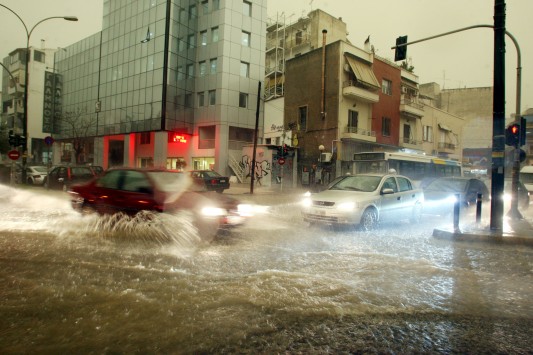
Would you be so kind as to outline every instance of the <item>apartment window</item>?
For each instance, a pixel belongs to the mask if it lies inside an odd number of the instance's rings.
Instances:
[[[151,142],[151,133],[149,132],[141,132],[140,135],[140,144],[144,145],[146,144],[150,144]]]
[[[243,62],[241,62],[240,69],[240,76],[245,77],[249,77],[249,63]]]
[[[185,107],[190,108],[192,108],[193,107],[192,96],[193,98],[192,94],[186,94],[185,97],[185,104],[184,102]]]
[[[182,80],[184,79],[184,75],[183,66],[178,66],[177,73],[177,80]]]
[[[189,19],[193,19],[197,18],[197,10],[196,5],[191,5],[189,8]]]
[[[392,95],[392,83],[390,80],[384,79],[382,81],[382,93],[383,93],[390,96]]]
[[[183,37],[179,37],[181,38],[178,38],[178,51],[180,51],[180,52],[186,49],[186,43]]]
[[[211,28],[211,42],[213,43],[218,42],[219,38],[219,29],[218,27],[215,27]]]
[[[391,135],[391,119],[387,117],[383,117],[382,120],[382,136],[387,136],[387,137]]]
[[[295,35],[295,43],[296,45],[300,45],[302,43],[303,39],[303,35],[302,31],[297,31]]]
[[[242,45],[248,47],[250,47],[250,43],[251,35],[249,32],[243,31],[242,30],[241,43]]]
[[[411,126],[408,124],[404,124],[403,127],[403,135],[404,143],[412,143],[411,130]]]
[[[37,50],[34,50],[34,61],[40,62],[43,63],[45,62],[45,53]]]
[[[190,34],[188,37],[188,46],[189,50],[190,48],[194,48],[195,46],[195,36],[194,34]]]
[[[239,93],[239,107],[243,108],[247,108],[248,104],[248,94],[244,93],[240,92],[242,93]]]
[[[217,72],[217,58],[214,58],[210,59],[210,74],[216,74]]]
[[[307,106],[301,106],[303,107],[299,107],[299,122],[300,128],[298,129],[304,131],[306,130],[307,118],[307,114],[308,110]]]
[[[188,64],[187,67],[187,77],[190,78],[194,77],[194,64]]]
[[[423,126],[423,140],[427,142],[433,142],[433,127],[429,126]]]
[[[348,124],[349,132],[357,133],[358,123],[358,111],[349,110],[348,113]]]
[[[203,107],[205,104],[205,96],[204,92],[200,92],[199,94],[198,92],[198,107]]]
[[[247,16],[251,16],[252,14],[252,5],[251,3],[247,1],[243,1],[243,14]]]
[[[214,0],[212,1],[213,11],[215,10],[219,10],[220,6],[220,0]]]
[[[201,2],[201,6],[202,8],[203,14],[207,14],[208,12],[208,0],[205,0]]]
[[[207,65],[205,61],[201,61],[200,63],[199,61],[199,76],[202,77],[206,75],[207,73]]]
[[[200,34],[200,45],[202,46],[206,46],[207,44],[207,30],[203,31],[201,31]]]
[[[211,90],[208,92],[209,98],[208,96],[209,101],[209,105],[215,105],[216,103],[216,90]]]

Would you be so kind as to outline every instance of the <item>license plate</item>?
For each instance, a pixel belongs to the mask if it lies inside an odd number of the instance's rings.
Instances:
[[[226,181],[227,180],[224,179],[220,180],[220,183],[225,183]]]

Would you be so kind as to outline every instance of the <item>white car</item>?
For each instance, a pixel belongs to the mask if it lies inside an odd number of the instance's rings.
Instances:
[[[46,166],[27,166],[26,169],[26,181],[28,185],[43,185],[46,175],[47,177],[48,170]],[[16,175],[16,182],[21,183],[22,176],[22,172],[18,171]]]
[[[411,180],[404,176],[393,174],[360,174],[339,177],[329,184],[326,190],[313,194],[307,194],[302,202],[303,206],[302,212],[304,220],[313,224],[344,225],[358,225],[364,230],[373,230],[380,221],[394,221],[407,219],[414,223],[420,222],[424,198],[422,190],[415,188]]]

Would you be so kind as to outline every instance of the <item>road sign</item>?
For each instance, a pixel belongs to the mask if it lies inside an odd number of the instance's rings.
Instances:
[[[47,136],[44,138],[45,144],[50,145],[51,145],[55,142],[54,141],[53,137],[49,136]]]
[[[283,158],[279,158],[278,160],[278,164],[281,165],[283,165],[285,163],[285,159]]]
[[[18,160],[20,156],[21,155],[19,151],[16,150],[12,150],[8,152],[8,157],[12,160]]]

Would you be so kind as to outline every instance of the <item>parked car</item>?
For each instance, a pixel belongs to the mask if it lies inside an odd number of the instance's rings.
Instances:
[[[422,190],[415,188],[413,182],[407,177],[394,174],[360,174],[339,177],[329,184],[326,190],[314,194],[310,194],[304,199],[302,212],[304,220],[314,224],[345,225],[358,225],[364,230],[370,230],[375,228],[379,222],[408,219],[415,223],[419,223],[424,200],[424,196]]]
[[[48,168],[45,166],[29,166],[27,167],[26,168],[26,181],[28,185],[41,185],[43,184],[48,172]],[[21,179],[21,175],[18,179],[20,181]]]
[[[59,189],[65,191],[73,184],[86,182],[99,175],[99,171],[103,171],[102,167],[96,166],[57,166],[51,169],[47,177],[45,177],[43,185],[47,188],[52,189]]]
[[[216,172],[211,170],[194,170],[189,172],[190,175],[193,179],[194,183],[208,191],[215,191],[221,194],[225,189],[229,189],[230,187],[229,177],[223,176]]]
[[[459,195],[460,207],[463,209],[476,205],[478,192],[482,194],[482,201],[486,202],[490,200],[490,193],[485,183],[481,180],[477,178],[467,177],[440,177],[432,181],[423,189],[425,198],[424,213],[444,216],[453,215],[454,205],[457,200],[457,195]]]
[[[214,192],[201,192],[188,175],[177,171],[157,169],[116,168],[108,170],[102,175],[84,184],[72,185],[69,191],[73,208],[82,213],[114,214],[121,213],[128,215],[135,215],[142,211],[150,211],[158,213],[173,213],[185,210],[193,213],[195,223],[205,239],[211,231],[242,224],[249,217],[250,207],[227,195],[221,195]]]

